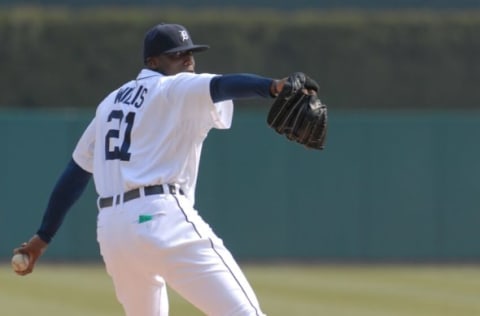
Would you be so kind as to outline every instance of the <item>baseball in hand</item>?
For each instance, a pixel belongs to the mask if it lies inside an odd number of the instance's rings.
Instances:
[[[11,263],[14,270],[14,271],[19,272],[21,272],[27,269],[29,262],[29,258],[27,254],[16,253],[12,258]]]

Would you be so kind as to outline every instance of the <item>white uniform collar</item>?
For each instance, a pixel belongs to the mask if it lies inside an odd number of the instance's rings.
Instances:
[[[144,68],[144,69],[141,70],[136,79],[139,80],[148,78],[156,76],[162,76],[164,75],[160,73],[149,69]]]

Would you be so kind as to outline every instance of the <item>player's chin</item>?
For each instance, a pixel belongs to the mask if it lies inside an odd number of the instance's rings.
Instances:
[[[189,72],[194,73],[195,71],[195,65],[192,63],[186,63],[181,66],[183,66],[182,69],[183,72]]]

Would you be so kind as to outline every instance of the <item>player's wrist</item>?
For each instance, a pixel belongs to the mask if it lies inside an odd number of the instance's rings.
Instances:
[[[270,93],[273,98],[277,97],[283,89],[284,86],[287,79],[288,78],[285,78],[277,80],[275,79],[273,80],[270,89]]]
[[[41,229],[39,229],[35,235],[34,234],[34,238],[36,236],[41,240],[47,244],[49,244],[51,241],[53,237],[52,235],[48,233]]]
[[[39,248],[45,248],[48,246],[48,242],[41,237],[40,235],[36,234],[30,239],[29,243],[36,245]]]
[[[278,81],[280,80],[274,80],[276,79],[272,80],[272,83],[270,87],[270,94],[273,98],[277,97],[280,91],[278,88]]]

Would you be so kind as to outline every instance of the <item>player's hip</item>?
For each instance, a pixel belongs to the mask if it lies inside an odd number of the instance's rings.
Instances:
[[[101,209],[98,214],[97,227],[98,241],[105,243],[114,243],[119,240],[136,243],[135,247],[166,249],[201,240],[218,239],[209,226],[199,215],[189,200],[182,195],[164,194],[166,195],[147,196],[136,199],[129,202]]]

